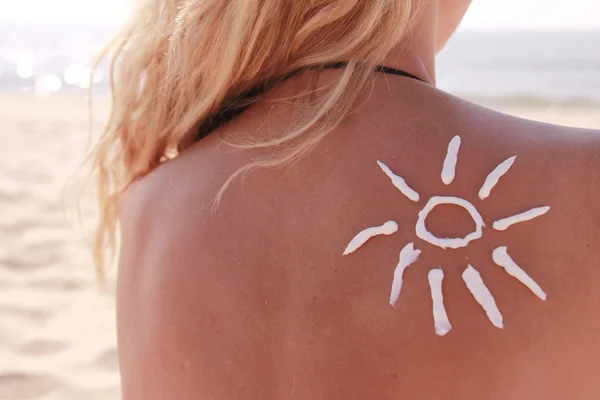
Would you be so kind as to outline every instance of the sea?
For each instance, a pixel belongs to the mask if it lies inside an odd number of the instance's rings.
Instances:
[[[600,31],[486,31],[464,30],[458,32],[439,55],[437,62],[437,75],[438,87],[453,94],[481,103],[507,103],[523,105],[534,105],[593,106],[600,105]],[[116,26],[84,25],[6,25],[0,25],[0,91],[29,91],[42,96],[59,92],[74,92],[87,90],[89,86],[92,60],[107,41],[117,30]],[[108,93],[107,66],[105,61],[94,74],[93,80],[95,93]]]

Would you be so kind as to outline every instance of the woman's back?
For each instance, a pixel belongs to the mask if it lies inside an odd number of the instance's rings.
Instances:
[[[297,109],[276,100],[297,93],[295,78],[277,87],[262,101],[230,123],[135,183],[126,196],[121,215],[123,237],[119,283],[119,341],[125,398],[306,399],[438,399],[535,399],[594,398],[600,391],[594,368],[600,349],[596,334],[600,329],[597,261],[600,257],[600,209],[596,200],[600,195],[600,132],[572,129],[521,120],[474,106],[415,80],[378,74],[371,88],[360,96],[356,110],[305,158],[287,170],[259,169],[229,186],[215,214],[212,199],[229,175],[269,150],[232,150],[220,140],[233,141],[242,133],[262,138],[286,132]],[[422,208],[435,196],[457,197],[472,204],[485,222],[481,237],[458,249],[443,249],[425,241],[415,228]],[[426,228],[438,237],[464,237],[477,227],[464,208],[442,204],[427,215]],[[443,270],[443,300],[451,329],[445,336],[436,336],[429,274],[436,269]],[[462,274],[470,266],[480,273],[503,318],[503,329],[496,328],[498,315],[487,301],[488,317],[467,286]],[[494,261],[492,253],[505,245],[510,258],[538,284],[548,297],[544,302]],[[393,234],[373,237],[351,254],[342,255],[350,241],[363,229],[380,225],[395,220],[399,229]],[[422,253],[403,273],[403,285],[395,308],[389,304],[393,283],[397,292],[399,252],[411,243]],[[450,141],[457,135],[461,138],[454,180],[446,186],[440,176]],[[547,213],[504,230],[494,229],[493,221],[549,205]],[[498,165],[513,156],[517,158],[483,201],[478,194],[488,176]],[[396,188],[377,160],[419,194],[418,202]],[[340,75],[340,71],[322,72],[323,85]]]

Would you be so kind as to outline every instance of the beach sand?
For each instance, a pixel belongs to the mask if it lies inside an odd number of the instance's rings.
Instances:
[[[99,291],[82,234],[66,212],[71,205],[63,200],[65,196],[63,188],[81,161],[88,138],[88,121],[87,102],[82,95],[62,94],[40,99],[28,94],[0,94],[0,400],[40,399],[45,400],[99,400],[119,398],[119,381],[115,344],[114,289]],[[507,113],[532,119],[567,125],[600,129],[600,108],[525,107],[505,105],[500,108]],[[95,115],[97,125],[105,118],[108,107],[107,100],[98,99]]]

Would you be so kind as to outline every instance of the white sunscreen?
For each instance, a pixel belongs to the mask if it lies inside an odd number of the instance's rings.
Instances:
[[[409,199],[415,202],[418,202],[420,198],[419,194],[409,186],[403,178],[395,174],[391,171],[387,165],[380,161],[376,161],[382,170],[391,180],[393,185],[402,193]]]
[[[457,161],[458,159],[458,153],[460,148],[461,142],[461,138],[457,135],[450,141],[445,159],[443,165],[441,176],[442,181],[445,185],[449,185],[454,180]]]
[[[401,250],[398,264],[394,272],[394,276],[392,286],[390,300],[390,304],[395,307],[400,295],[402,287],[403,281],[403,274],[405,269],[412,264],[417,260],[421,252],[420,250],[414,250],[414,243],[409,243]]]
[[[380,235],[390,235],[398,231],[398,224],[393,221],[389,221],[381,226],[374,227],[368,228],[362,231],[355,236],[348,245],[345,250],[343,254],[344,256],[352,253],[358,249],[370,239],[375,236]]]
[[[517,156],[514,156],[509,158],[497,166],[487,177],[484,183],[479,192],[479,197],[482,201],[489,196],[491,191],[496,185],[501,177],[510,169],[514,162]]]
[[[433,304],[433,314],[435,331],[438,336],[444,336],[452,329],[444,304],[443,299],[442,284],[444,276],[444,273],[442,269],[431,269],[428,275],[428,279],[430,287]]]
[[[499,220],[493,223],[493,228],[499,231],[503,231],[514,224],[531,220],[545,214],[550,210],[550,206],[545,206],[532,209],[522,213]]]
[[[503,327],[503,318],[499,310],[491,293],[484,283],[479,272],[470,265],[469,265],[462,275],[462,277],[467,287],[477,302],[479,303],[486,313],[491,323],[496,327],[502,329]]]
[[[538,297],[543,300],[546,300],[546,294],[536,282],[514,262],[507,252],[507,247],[503,246],[495,249],[492,254],[493,261],[499,266],[505,269],[506,272],[518,280],[527,287]]]
[[[482,238],[482,229],[485,225],[482,217],[473,204],[463,199],[455,197],[439,196],[433,196],[428,202],[424,208],[419,213],[419,217],[416,226],[416,233],[419,238],[443,249],[450,248],[455,249],[467,246],[471,241]],[[425,223],[427,217],[432,210],[437,206],[442,204],[453,204],[465,208],[470,214],[476,225],[476,230],[463,238],[441,238],[437,237],[427,230]]]

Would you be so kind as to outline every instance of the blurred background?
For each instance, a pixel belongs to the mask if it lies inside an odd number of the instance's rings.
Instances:
[[[81,235],[65,212],[64,187],[82,160],[87,144],[89,128],[87,94],[89,84],[91,59],[129,13],[129,0],[0,0],[0,400],[42,399],[46,400],[119,399],[119,387],[115,346],[114,301],[111,289],[100,293],[94,282],[94,272]],[[443,90],[513,115],[565,125],[600,129],[600,3],[596,0],[475,0],[460,30],[440,56],[438,64],[438,84]],[[97,131],[106,117],[109,105],[106,64],[92,76],[95,88],[93,121]]]

